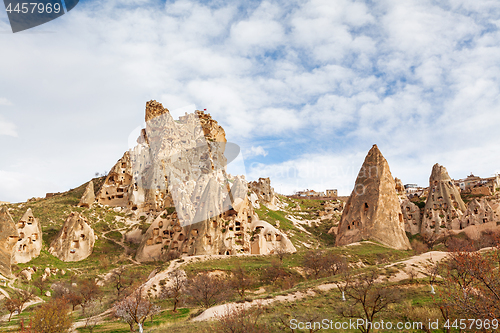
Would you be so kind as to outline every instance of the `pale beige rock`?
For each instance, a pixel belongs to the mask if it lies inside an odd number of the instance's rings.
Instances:
[[[484,198],[479,201],[476,199],[472,200],[468,205],[466,210],[464,214],[460,220],[459,226],[452,229],[463,229],[469,226],[473,225],[477,225],[484,224],[490,222],[496,222],[499,220],[495,213],[487,201]]]
[[[24,263],[28,262],[32,259],[39,256],[42,246],[42,229],[39,221],[33,214],[31,208],[28,209],[17,224],[19,239],[13,251],[13,263]]]
[[[63,261],[79,261],[85,259],[92,253],[95,241],[94,231],[89,225],[84,217],[77,213],[73,212],[67,217],[62,229],[52,243],[49,249],[49,252],[58,258]]]
[[[438,164],[434,164],[429,181],[430,185],[427,199],[423,214],[420,234],[426,238],[435,237],[441,237],[445,235],[447,230],[458,229],[460,225],[460,220],[466,208],[464,203],[461,198],[459,189],[453,183],[445,167]]]
[[[336,241],[337,246],[345,245],[363,240],[374,240],[393,248],[405,250],[411,248],[404,230],[404,221],[396,191],[396,187],[387,162],[375,144],[368,153],[357,177],[354,189],[345,206],[339,226]]]
[[[95,201],[94,186],[94,184],[92,180],[91,180],[88,184],[84,192],[78,205],[78,207],[83,207],[90,208]]]
[[[12,253],[15,246],[19,239],[19,235],[15,224],[5,205],[0,208],[0,274],[6,278],[11,277]]]
[[[395,187],[398,194],[404,194],[405,192],[404,186],[402,182],[399,178],[396,177],[395,179],[395,183],[396,187]]]
[[[408,199],[407,199],[402,202],[401,207],[405,224],[405,231],[414,235],[420,233],[421,225],[421,215],[419,207]]]
[[[271,182],[269,178],[259,178],[259,180],[251,182],[248,185],[249,189],[254,192],[258,196],[259,202],[263,204],[269,208],[274,210],[278,209],[276,207],[277,201],[274,190],[271,186]]]

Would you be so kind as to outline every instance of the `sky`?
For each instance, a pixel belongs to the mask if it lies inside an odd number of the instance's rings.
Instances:
[[[85,0],[59,19],[13,35],[4,8],[0,12],[0,201],[17,202],[76,187],[112,167],[134,141],[137,130],[144,122],[145,102],[154,99],[160,102],[175,116],[205,108],[225,129],[227,140],[241,146],[241,155],[228,166],[231,173],[245,174],[247,181],[269,176],[276,192],[287,194],[307,188],[320,191],[337,188],[340,195],[349,195],[364,158],[373,144],[377,144],[390,166],[392,174],[404,182],[427,186],[432,167],[436,162],[445,166],[452,178],[463,178],[472,172],[485,178],[500,171],[500,1],[450,1],[403,0],[355,1],[344,0],[209,1]]]

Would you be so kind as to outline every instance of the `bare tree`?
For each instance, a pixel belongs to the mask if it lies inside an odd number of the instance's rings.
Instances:
[[[14,288],[13,293],[8,303],[8,307],[10,308],[14,308],[14,313],[16,310],[19,315],[22,312],[24,305],[35,298],[35,296],[32,289],[28,288],[29,289],[15,289]],[[12,316],[12,311],[11,314]]]
[[[206,308],[208,308],[227,298],[229,294],[227,282],[222,278],[217,276],[213,276],[206,272],[199,274],[188,280],[186,287],[186,293],[192,302],[200,305]]]
[[[128,290],[138,279],[138,275],[132,272],[128,272],[125,267],[121,267],[112,271],[110,279],[111,279],[111,283],[117,292],[117,298],[120,298],[126,290]]]
[[[246,291],[254,284],[254,280],[250,273],[246,270],[238,263],[236,267],[231,270],[232,276],[229,282],[231,286],[235,289],[241,298],[244,299]]]
[[[498,267],[500,260],[500,248],[498,247],[488,252],[477,252],[459,251],[450,253],[448,259],[440,265],[440,274],[443,279],[442,286],[439,291],[439,297],[437,300],[440,304],[443,314],[449,316],[454,316],[458,318],[477,318],[493,320],[500,317],[500,273]]]
[[[282,263],[278,260],[271,260],[271,262],[270,266],[266,267],[263,272],[262,277],[262,279],[268,283],[272,284],[281,279],[283,279],[289,276],[289,274],[284,268]]]
[[[302,264],[309,276],[314,276],[314,278],[318,278],[325,269],[325,256],[324,251],[318,250],[310,250],[303,256]]]
[[[8,321],[10,322],[12,316],[14,312],[18,311],[19,305],[16,299],[10,298],[4,298],[3,302],[2,300],[2,305],[0,308],[2,308],[9,312],[10,315],[9,316]]]
[[[85,310],[88,305],[94,300],[99,298],[101,294],[100,288],[97,284],[96,280],[92,278],[88,279],[82,280],[79,281],[78,286],[77,293],[81,298],[82,315],[86,316],[85,315]]]
[[[283,262],[283,259],[290,254],[285,248],[281,242],[280,242],[278,246],[274,249],[274,253],[275,253],[280,261],[281,262]]]
[[[39,278],[34,279],[32,283],[34,287],[36,287],[40,292],[40,296],[43,296],[45,290],[47,289],[48,285],[48,280],[43,278],[42,276],[37,277]]]
[[[121,301],[115,304],[115,313],[117,317],[119,317],[128,323],[130,327],[130,331],[134,331],[134,324],[137,324],[139,327],[139,332],[143,333],[143,325],[148,316],[151,317],[155,314],[160,313],[160,308],[156,305],[152,303],[149,299],[143,297],[143,288],[142,286],[132,294]]]
[[[372,327],[366,323],[373,323],[377,314],[386,310],[392,304],[400,301],[399,290],[390,289],[382,284],[376,281],[379,276],[378,271],[374,269],[345,281],[345,292],[347,300],[339,309],[340,314],[345,317],[366,319],[364,324],[358,327],[362,332],[367,333],[371,332]]]
[[[102,311],[100,302],[96,300],[93,300],[87,304],[86,311],[86,316],[84,319],[85,326],[84,327],[88,329],[90,333],[92,333],[95,327],[99,322],[98,314]]]
[[[170,283],[168,287],[163,288],[160,295],[160,298],[168,298],[172,299],[174,304],[173,308],[173,312],[177,312],[177,307],[180,301],[181,296],[184,291],[186,282],[186,275],[184,271],[179,269],[176,269],[168,274],[169,279]]]

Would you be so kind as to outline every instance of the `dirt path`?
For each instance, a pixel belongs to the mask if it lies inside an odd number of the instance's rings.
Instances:
[[[123,227],[121,228],[113,229],[102,233],[101,236],[105,239],[113,242],[117,244],[123,248],[125,254],[130,253],[130,247],[129,247],[123,242],[124,236],[124,234],[120,231],[125,230],[126,230],[130,227]],[[108,237],[105,235],[107,234],[114,231],[119,231],[122,236],[121,241],[118,241]],[[128,254],[127,259],[133,263],[136,264],[140,265],[140,262],[136,261],[132,256],[133,255],[129,255]]]
[[[268,299],[258,299],[251,302],[239,303],[228,303],[212,307],[206,310],[198,316],[192,319],[192,321],[201,321],[210,320],[229,312],[236,310],[249,308],[253,306],[264,306],[275,302],[296,301],[308,296],[315,296],[316,292],[313,290],[317,288],[322,291],[328,291],[338,286],[334,283],[317,285],[315,288],[310,288],[303,292],[299,291],[285,295],[276,296],[276,297]],[[445,258],[448,253],[440,251],[432,251],[420,255],[414,256],[408,259],[396,262],[384,267],[392,267],[392,266],[404,264],[405,268],[412,267],[416,269],[419,277],[425,276],[425,266],[431,263],[436,263]],[[396,282],[405,279],[409,277],[407,273],[403,271],[400,271],[389,279],[390,282]]]

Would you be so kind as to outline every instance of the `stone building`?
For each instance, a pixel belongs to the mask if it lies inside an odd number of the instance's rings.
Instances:
[[[354,188],[344,208],[335,242],[339,246],[363,240],[374,240],[393,248],[405,250],[411,248],[407,237],[405,233],[403,216],[396,190],[396,185],[391,173],[387,162],[376,145],[373,145],[367,155],[356,180]]]
[[[42,230],[38,219],[34,217],[31,208],[28,209],[17,224],[17,228],[19,236],[19,239],[15,246],[13,253],[13,263],[25,263],[38,256],[39,256],[42,246]]]

